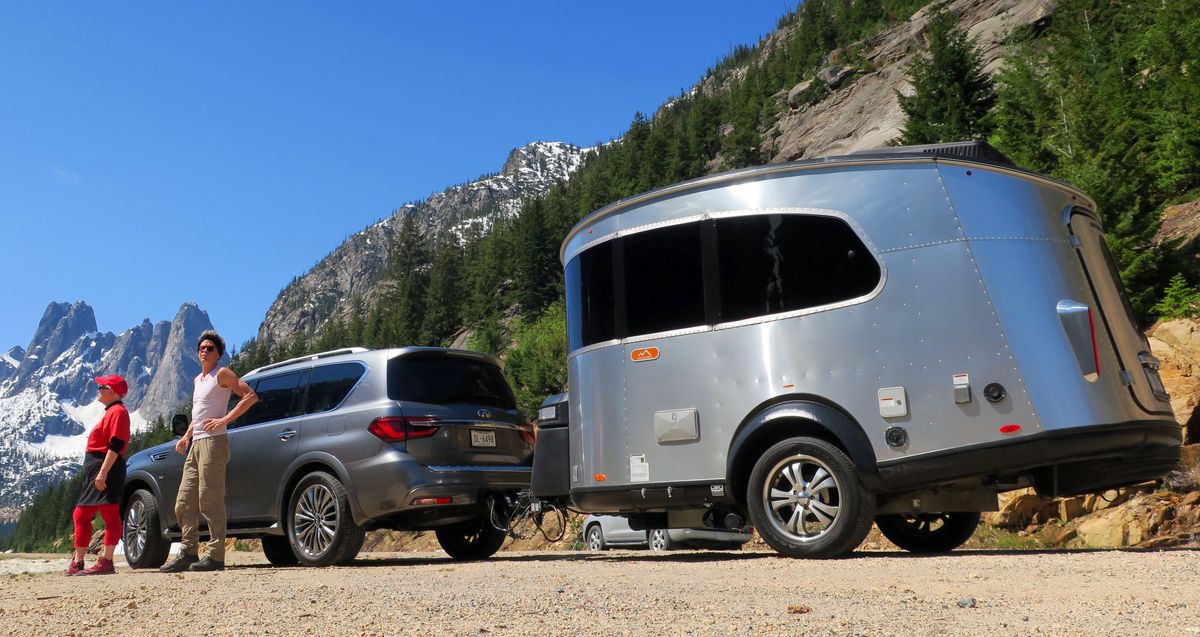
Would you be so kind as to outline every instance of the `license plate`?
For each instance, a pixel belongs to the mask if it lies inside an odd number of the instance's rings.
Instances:
[[[496,436],[495,431],[471,430],[471,447],[497,447]]]

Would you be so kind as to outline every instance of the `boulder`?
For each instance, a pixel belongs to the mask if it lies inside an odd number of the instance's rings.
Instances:
[[[983,513],[983,521],[989,525],[1010,528],[1023,528],[1035,521],[1044,522],[1057,515],[1058,509],[1055,500],[1040,497],[1030,489],[1024,489],[1000,495],[1000,511]]]
[[[800,101],[800,96],[812,85],[814,80],[810,79],[798,84],[789,90],[787,97],[787,104],[793,109],[799,108],[804,105]]]
[[[816,77],[825,83],[829,90],[835,90],[848,78],[856,73],[856,69],[839,64],[827,67],[818,72]]]

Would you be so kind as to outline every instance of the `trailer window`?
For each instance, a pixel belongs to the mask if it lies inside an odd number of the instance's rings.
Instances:
[[[614,242],[609,241],[586,250],[567,264],[565,272],[566,283],[565,288],[568,318],[568,344],[571,351],[584,346],[616,338],[615,319],[615,301],[613,259]]]
[[[624,277],[627,330],[630,336],[704,325],[705,319],[700,226],[698,222],[631,234],[624,238]]]
[[[717,233],[720,279],[721,321],[731,321],[810,308],[844,301],[867,294],[878,285],[881,274],[878,264],[851,228],[841,219],[823,216],[774,214],[717,219]]]

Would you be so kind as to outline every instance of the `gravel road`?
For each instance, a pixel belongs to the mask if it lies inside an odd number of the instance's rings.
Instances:
[[[455,563],[440,553],[362,553],[353,566],[321,569],[271,567],[259,554],[230,552],[230,568],[222,573],[165,574],[130,570],[120,562],[115,577],[63,578],[63,556],[4,556],[0,563],[0,634],[9,635],[551,635],[570,634],[641,635],[1096,635],[1200,636],[1200,550],[1143,551],[1114,550],[1070,552],[959,551],[934,558],[895,552],[859,552],[844,560],[788,560],[765,552],[503,552],[485,562]]]

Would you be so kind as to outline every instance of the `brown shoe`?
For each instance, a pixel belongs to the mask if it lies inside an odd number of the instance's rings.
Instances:
[[[191,565],[195,564],[198,560],[197,554],[181,553],[173,561],[159,568],[159,572],[170,573],[175,573],[187,571]]]
[[[104,558],[99,558],[93,566],[79,573],[82,576],[115,574],[115,568],[112,561]]]

